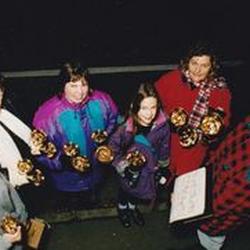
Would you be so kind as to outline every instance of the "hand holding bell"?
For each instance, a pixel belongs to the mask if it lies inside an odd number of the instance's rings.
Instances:
[[[130,152],[128,153],[126,157],[126,161],[127,159],[130,165],[134,170],[139,169],[145,164],[146,160],[145,156],[138,150],[134,150],[136,151]]]
[[[1,224],[1,229],[2,229],[4,233],[13,234],[15,234],[17,232],[18,228],[19,225],[20,227],[20,222],[14,217],[10,215],[8,215],[3,218],[2,217]]]
[[[187,124],[188,119],[188,115],[187,113],[183,108],[179,107],[175,109],[171,112],[170,117],[170,121],[172,125],[176,128],[182,127],[183,126]]]
[[[97,130],[93,132],[91,136],[91,137],[97,144],[101,144],[105,142],[108,136],[107,132],[103,130]]]

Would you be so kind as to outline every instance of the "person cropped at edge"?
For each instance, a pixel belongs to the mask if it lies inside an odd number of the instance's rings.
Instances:
[[[160,102],[154,86],[149,83],[143,83],[140,86],[135,98],[132,102],[129,110],[128,115],[123,124],[121,124],[111,137],[108,144],[114,153],[114,159],[112,164],[115,168],[120,184],[118,192],[118,203],[117,208],[119,219],[124,227],[131,227],[131,219],[140,226],[144,225],[144,218],[137,206],[138,200],[151,201],[156,198],[156,192],[158,185],[165,184],[167,172],[167,168],[169,163],[169,151],[170,129],[167,119],[161,108]],[[137,164],[135,159],[133,160],[133,154],[137,156]]]
[[[33,123],[34,128],[45,132],[48,140],[56,145],[56,152],[55,157],[49,158],[43,155],[39,155],[39,149],[35,148],[33,153],[38,155],[38,160],[42,162],[47,168],[48,175],[51,180],[52,188],[57,191],[65,197],[66,206],[71,206],[68,201],[69,195],[78,197],[87,193],[95,194],[98,186],[103,179],[103,169],[95,158],[94,153],[98,145],[93,136],[95,132],[103,133],[108,137],[113,131],[117,123],[118,111],[117,106],[109,95],[104,92],[92,89],[90,86],[89,74],[87,69],[82,67],[80,63],[76,62],[67,62],[62,67],[59,75],[58,82],[61,87],[61,91],[39,107],[34,116]],[[80,171],[72,166],[72,161],[67,161],[65,155],[64,146],[70,143],[78,147],[79,151],[79,155],[86,158],[90,168],[85,172]]]
[[[224,128],[229,125],[230,117],[231,94],[223,77],[219,77],[217,74],[218,65],[217,60],[210,47],[205,44],[200,43],[193,47],[185,59],[181,63],[179,68],[165,74],[156,81],[155,85],[158,92],[165,111],[170,117],[170,121],[172,121],[171,116],[178,109],[185,113],[187,118],[183,127],[177,129],[172,126],[173,130],[171,142],[171,163],[170,168],[172,173],[177,176],[196,169],[200,167],[208,149],[213,142],[219,139],[221,132],[212,138],[205,137],[201,129],[201,125],[203,118],[213,112],[219,115]],[[197,135],[189,138],[197,140],[181,141],[181,134],[185,140],[187,133],[186,131],[192,131],[192,135]],[[186,128],[191,128],[191,130],[186,130]]]
[[[31,129],[21,120],[14,114],[15,108],[12,104],[6,91],[6,80],[3,75],[0,74],[0,139],[0,164],[8,180],[13,186],[17,191],[25,205],[30,214],[34,214],[38,212],[37,201],[36,203],[35,197],[41,193],[41,188],[33,185],[30,181],[25,174],[21,174],[18,168],[18,164],[24,160],[28,159],[32,161],[34,169],[39,166],[33,160],[30,152],[31,148]]]
[[[25,224],[27,220],[28,215],[24,205],[18,194],[13,186],[9,183],[1,172],[1,169],[0,171],[0,218],[1,222],[6,216],[11,216],[13,217],[23,224]],[[16,232],[12,234],[13,233],[7,233],[2,230],[2,228],[0,228],[0,249],[3,250],[11,249],[15,250],[19,250],[23,249],[22,239],[22,235],[21,226],[18,226]]]

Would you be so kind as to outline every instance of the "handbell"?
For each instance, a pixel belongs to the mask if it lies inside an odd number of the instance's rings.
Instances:
[[[35,129],[31,132],[31,138],[32,142],[35,146],[39,146],[44,144],[45,143],[47,139],[47,136],[43,131]]]
[[[114,157],[114,154],[112,150],[109,146],[105,145],[101,145],[103,146],[100,146],[96,149],[95,154],[96,157],[98,161],[102,163],[107,164],[113,161]]]
[[[188,119],[188,115],[186,111],[183,108],[179,107],[175,109],[171,112],[170,117],[170,121],[173,125],[174,127],[178,128],[183,126],[187,124]]]
[[[106,131],[102,130],[98,130],[94,131],[91,135],[91,137],[97,144],[101,144],[107,139],[108,135]]]
[[[73,157],[71,161],[72,163],[73,168],[78,171],[83,172],[84,172],[90,169],[90,163],[87,157],[86,156],[82,156],[78,155],[80,156]]]
[[[19,171],[19,173],[23,175],[23,174],[27,174],[32,171],[33,167],[33,165],[31,161],[32,160],[26,159],[22,159],[24,160],[19,160],[17,164],[17,167]]]
[[[185,127],[178,130],[179,137],[180,143],[181,146],[187,148],[194,146],[197,143],[199,139],[199,134],[197,130],[189,126],[185,126]]]
[[[68,143],[63,146],[63,150],[66,156],[70,157],[74,157],[78,155],[79,153],[79,146],[75,144],[70,142],[71,143]]]
[[[47,155],[47,157],[51,159],[52,158],[54,157],[57,151],[56,147],[53,143],[49,142],[48,142],[41,148],[41,152]]]
[[[37,169],[34,170],[27,175],[27,179],[31,182],[36,186],[38,186],[42,185],[45,179],[45,178],[41,170]]]
[[[216,112],[214,112],[204,117],[201,122],[200,128],[205,136],[211,136],[211,137],[215,136],[219,134],[223,127],[223,120],[221,116]]]
[[[144,165],[146,161],[146,157],[138,150],[134,150],[136,151],[130,152],[128,153],[126,157],[126,158],[128,161],[130,165],[134,170],[139,169]]]
[[[8,215],[4,217],[1,221],[1,227],[4,233],[13,234],[15,234],[17,231],[17,229],[20,224],[17,219],[10,215]]]

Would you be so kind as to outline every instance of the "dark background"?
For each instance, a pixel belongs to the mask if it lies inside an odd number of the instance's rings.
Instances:
[[[133,65],[164,64],[176,64],[185,55],[189,46],[199,40],[208,41],[215,50],[220,60],[240,60],[244,63],[240,66],[225,68],[225,75],[233,95],[233,113],[235,122],[249,112],[249,96],[250,84],[247,76],[249,72],[248,59],[250,43],[249,34],[249,9],[246,1],[219,0],[215,1],[191,0],[187,1],[165,0],[144,1],[140,0],[85,0],[83,1],[49,1],[34,1],[30,3],[22,1],[2,3],[0,14],[0,71],[7,71],[50,69],[58,68],[64,61],[74,58],[78,59],[89,67]],[[41,78],[8,79],[9,88],[12,99],[16,101],[16,106],[21,109],[25,120],[30,123],[34,112],[40,103],[51,96],[55,91],[55,78]],[[150,80],[155,81],[163,72],[152,72],[150,73],[130,73],[102,75],[95,75],[93,81],[93,86],[111,93],[123,112],[127,107],[133,92],[141,81]]]
[[[249,8],[247,8],[247,1],[220,0],[216,1],[191,0],[187,1],[167,0],[86,0],[82,1],[50,1],[47,5],[45,1],[34,1],[30,4],[26,1],[1,3],[0,26],[0,66],[2,71],[8,71],[28,69],[34,69],[55,68],[65,60],[77,57],[83,61],[89,66],[105,66],[147,64],[176,63],[185,53],[190,44],[198,40],[208,40],[216,49],[221,59],[245,59],[249,52]]]

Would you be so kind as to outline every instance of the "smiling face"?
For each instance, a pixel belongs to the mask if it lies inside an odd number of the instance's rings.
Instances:
[[[82,102],[88,95],[89,91],[89,87],[88,83],[84,77],[83,77],[76,81],[71,81],[66,83],[64,89],[65,96],[66,98],[69,102],[77,104]]]
[[[157,109],[157,99],[154,97],[147,97],[143,99],[140,104],[140,108],[137,114],[138,121],[140,125],[145,126],[150,126],[155,118],[156,117]]]
[[[203,56],[193,56],[190,60],[188,64],[188,70],[192,81],[197,82],[205,81],[208,76],[212,67],[211,60],[210,56],[206,55],[201,55]]]

